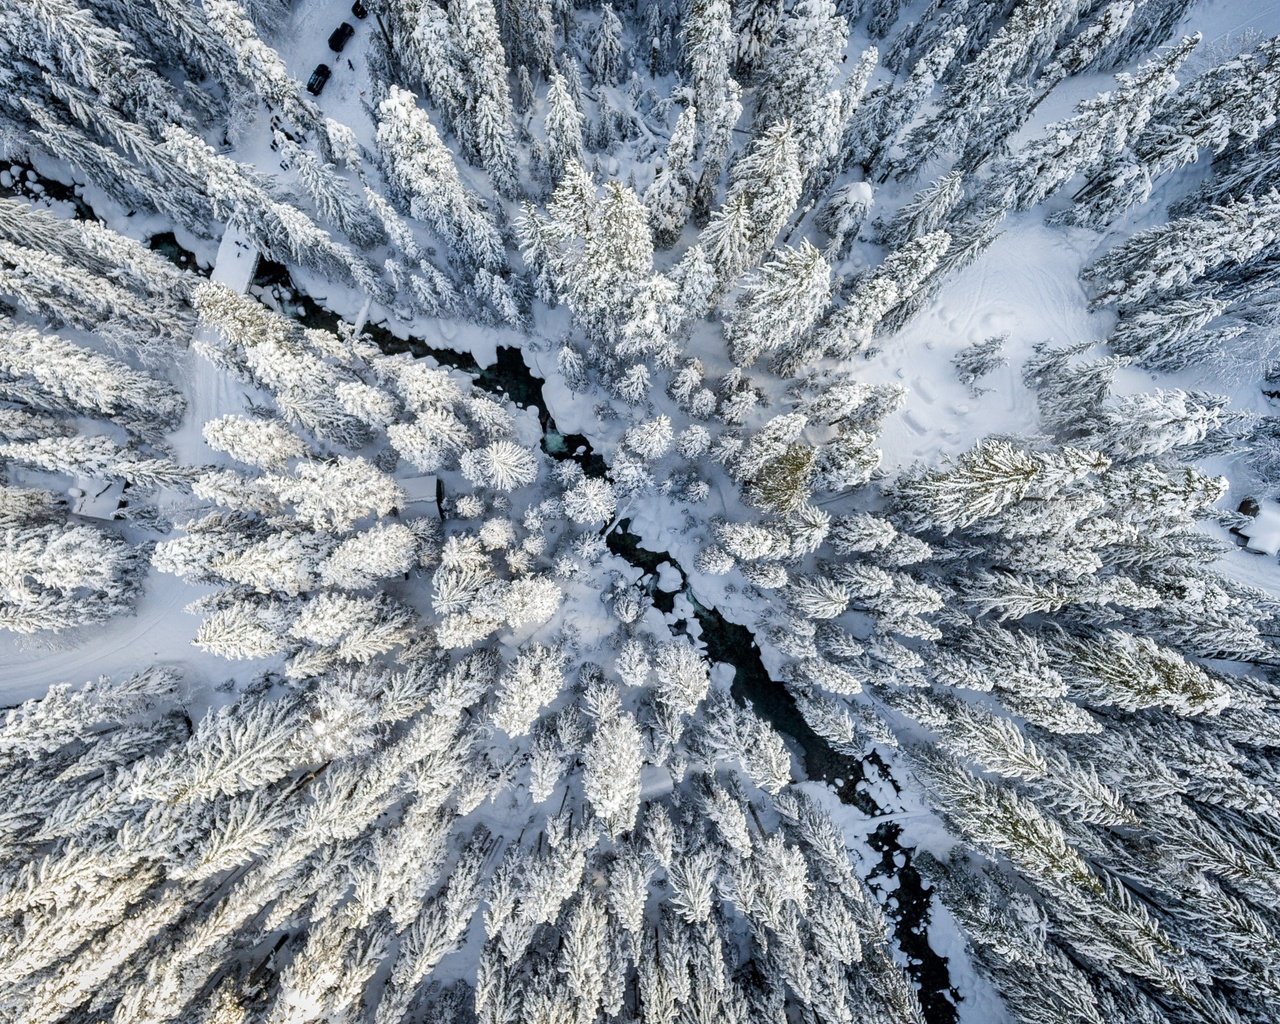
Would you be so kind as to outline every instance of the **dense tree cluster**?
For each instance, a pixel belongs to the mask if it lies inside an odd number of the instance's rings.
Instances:
[[[1254,386],[1273,374],[1280,276],[1280,43],[1246,37],[1206,54],[1190,0],[586,2],[511,0],[373,4],[325,94],[308,95],[295,57],[299,10],[277,0],[0,0],[0,461],[0,629],[89,651],[146,596],[162,623],[193,615],[193,667],[139,664],[135,674],[59,684],[1,717],[0,1020],[305,1024],[309,1022],[915,1022],[956,1016],[903,947],[903,905],[872,886],[800,764],[821,753],[853,780],[882,767],[907,814],[896,828],[924,878],[923,922],[955,931],[948,987],[969,1000],[976,984],[1018,1022],[1234,1024],[1271,1019],[1280,1000],[1280,754],[1279,603],[1229,572],[1227,475],[1280,478],[1280,426],[1205,388]],[[987,436],[945,461],[886,472],[880,428],[909,398],[862,368],[1005,230],[1070,233],[1103,343],[986,336],[943,361],[972,392],[1026,387],[1026,436]],[[711,658],[715,621],[750,627],[769,678],[765,699]],[[502,349],[509,379],[463,355]],[[1131,366],[1180,376],[1136,385]],[[244,255],[270,262],[236,279]]]

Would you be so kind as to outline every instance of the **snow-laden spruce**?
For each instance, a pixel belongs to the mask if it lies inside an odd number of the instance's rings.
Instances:
[[[63,680],[0,719],[0,957],[7,970],[0,1019],[18,1022],[535,1022],[979,1021],[1238,1024],[1269,1019],[1280,997],[1277,615],[1273,563],[1229,550],[1229,528],[1265,548],[1280,429],[1265,409],[1280,293],[1280,45],[1188,0],[993,3],[671,0],[636,5],[515,0],[373,5],[367,18],[306,2],[0,0],[0,186],[0,620],[17,673]],[[998,249],[1097,312],[1079,336],[1049,338],[995,314],[965,339],[945,288],[982,289]],[[344,17],[355,32],[309,92],[317,44]],[[1263,488],[1232,512],[1227,479]]]

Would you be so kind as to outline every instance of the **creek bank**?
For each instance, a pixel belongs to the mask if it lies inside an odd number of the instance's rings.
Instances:
[[[745,626],[729,621],[716,608],[703,606],[688,588],[686,575],[673,555],[644,548],[639,537],[629,530],[630,520],[624,519],[605,537],[610,550],[645,572],[652,600],[660,610],[671,612],[676,594],[683,594],[695,610],[708,658],[734,667],[731,695],[741,704],[747,704],[799,749],[807,778],[828,783],[842,802],[873,818],[887,813],[860,782],[883,779],[898,790],[888,766],[875,750],[860,761],[838,752],[809,726],[785,685],[769,676],[753,633]],[[882,895],[885,910],[894,927],[894,941],[906,957],[906,969],[914,982],[928,1024],[953,1024],[958,1018],[956,1005],[960,997],[951,982],[947,959],[930,947],[927,931],[933,892],[912,863],[913,849],[900,845],[901,827],[893,822],[883,822],[867,838],[868,846],[881,857],[865,881]],[[684,583],[676,592],[666,593],[656,587],[657,567],[665,562],[677,568]]]

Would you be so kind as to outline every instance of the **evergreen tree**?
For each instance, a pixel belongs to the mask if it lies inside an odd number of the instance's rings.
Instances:
[[[842,258],[847,255],[872,206],[873,200],[871,187],[863,182],[855,182],[834,191],[817,214],[817,223],[828,233],[830,240],[826,249],[827,255]]]
[[[1166,42],[1177,25],[1184,17],[1189,7],[1187,0],[1147,0],[1136,8],[1134,15],[1126,29],[1116,41],[1106,50],[1100,66],[1106,69],[1118,68],[1131,61],[1135,56]]]
[[[937,231],[910,242],[886,257],[880,268],[857,286],[844,306],[828,316],[815,333],[815,344],[823,351],[848,355],[867,347],[877,325],[895,306],[909,298],[933,272],[951,243],[951,236],[945,231]]]
[[[736,67],[745,78],[750,79],[761,63],[772,45],[783,15],[783,0],[746,0],[735,6],[736,19],[734,26],[737,38],[736,51]]]
[[[611,86],[620,84],[624,69],[624,54],[622,36],[622,25],[611,4],[607,3],[602,6],[600,21],[593,32],[589,44],[588,67],[595,81],[600,85]]]
[[[144,561],[139,550],[124,541],[86,526],[51,524],[6,528],[3,541],[4,558],[0,579],[0,626],[16,632],[61,631],[76,626],[98,623],[129,610],[139,594]]]
[[[727,98],[731,64],[734,60],[735,40],[731,25],[732,12],[728,0],[699,0],[691,5],[685,23],[685,49],[693,83],[693,101],[696,108],[706,111],[719,110]]]
[[[557,71],[552,71],[547,97],[547,107],[545,126],[552,181],[558,181],[569,163],[581,162],[583,151],[583,128],[584,118],[575,100],[566,86],[564,77]]]
[[[495,227],[463,184],[451,156],[425,112],[419,108],[413,95],[393,86],[378,110],[378,144],[390,181],[407,202],[414,217],[421,219],[448,243],[456,254],[470,265],[495,271],[501,267],[501,242]]]
[[[1012,85],[1038,67],[1054,50],[1065,31],[1074,24],[1080,6],[1077,0],[1054,0],[1047,4],[1017,4],[1006,23],[952,79],[940,110],[929,120],[915,129],[905,142],[906,155],[895,166],[900,177],[904,176],[946,148],[955,146],[979,126],[979,120],[989,108],[1008,95]],[[974,33],[974,26],[968,25],[970,33]]]
[[[0,281],[5,292],[30,314],[52,322],[55,327],[66,325],[89,331],[98,331],[125,348],[171,343],[188,332],[191,325],[190,312],[183,306],[167,302],[153,302],[114,283],[110,278],[79,269],[62,258],[22,245],[0,241]]]
[[[0,235],[12,242],[41,250],[95,275],[118,277],[132,289],[166,305],[179,304],[190,292],[189,278],[139,242],[111,230],[99,222],[59,218],[45,210],[18,200],[4,199],[0,204]]]
[[[1108,53],[1124,36],[1129,29],[1136,9],[1146,6],[1133,0],[1109,0],[1098,13],[1095,19],[1058,51],[1040,77],[1038,87],[1044,95],[1067,77],[1095,70],[1106,58]]]
[[[1128,204],[1146,199],[1155,180],[1197,159],[1204,148],[1217,155],[1227,148],[1246,148],[1255,143],[1271,119],[1268,113],[1275,105],[1280,83],[1280,41],[1270,40],[1260,44],[1254,52],[1241,55],[1197,76],[1156,112],[1151,121],[1134,140],[1122,163],[1108,168],[1106,176],[1089,184],[1076,199],[1080,205],[1070,215],[1071,222],[1100,226],[1113,220]]]
[[[166,148],[176,162],[191,174],[203,179],[216,213],[255,240],[269,254],[306,265],[343,280],[354,281],[357,259],[349,250],[337,243],[301,210],[273,199],[257,177],[230,159],[218,155],[207,144],[176,126],[165,129]]]
[[[847,26],[830,0],[800,0],[785,16],[766,62],[766,72],[758,94],[758,120],[764,125],[782,122],[788,124],[798,149],[797,160],[806,172],[827,158],[829,148],[839,136],[829,128],[832,122],[838,123],[841,112],[838,94],[827,94],[847,43]]]
[[[580,484],[565,492],[563,499],[565,513],[572,521],[589,525],[604,525],[611,521],[616,510],[616,497],[611,487],[604,481],[592,478],[585,478]]]
[[[1095,284],[1097,302],[1133,308],[1154,297],[1180,289],[1222,268],[1232,268],[1248,262],[1275,243],[1280,202],[1280,194],[1275,191],[1211,210],[1206,215],[1181,218],[1136,234],[1087,266],[1081,275]]]
[[[173,87],[142,58],[122,35],[102,23],[94,11],[60,0],[44,0],[25,9],[16,29],[17,49],[26,59],[97,93],[105,105],[151,127],[172,121],[190,123],[184,116]]]
[[[939,229],[944,223],[963,195],[964,175],[958,168],[921,190],[907,203],[900,208],[884,233],[885,244],[900,246],[913,239]]]
[[[156,377],[134,369],[119,360],[92,352],[60,337],[11,324],[0,324],[5,329],[3,350],[0,354],[0,394],[32,409],[100,417],[111,420],[151,441],[161,430],[175,425],[183,409],[183,400],[171,386]]]
[[[304,458],[309,453],[306,443],[278,420],[251,419],[243,416],[229,415],[207,422],[202,429],[203,437],[212,449],[226,453],[236,460],[263,469],[280,469],[291,459]]]
[[[690,198],[695,182],[690,170],[695,151],[697,122],[697,107],[689,106],[680,114],[668,144],[665,160],[644,197],[652,219],[655,242],[662,247],[671,246],[675,241],[687,220]]]
[[[709,126],[702,152],[702,168],[694,194],[694,220],[703,227],[710,214],[716,192],[732,147],[732,133],[742,113],[741,94],[738,85],[731,79],[728,84],[726,97],[723,103],[710,113]],[[704,117],[709,113],[703,110]]]
[[[745,294],[726,329],[734,363],[740,366],[751,365],[761,352],[787,348],[796,342],[821,315],[830,299],[830,269],[820,251],[805,241],[799,249],[781,249],[776,257],[763,264],[757,277],[746,285]]]
[[[298,465],[291,476],[273,474],[261,478],[261,483],[281,501],[293,506],[295,517],[314,529],[348,529],[358,520],[370,515],[386,515],[403,501],[403,493],[391,478],[362,458],[340,457],[332,463],[304,462]]]
[[[1114,94],[1103,94],[1079,106],[1080,113],[1067,121],[1049,126],[1040,140],[1023,149],[997,169],[1006,202],[1018,209],[1026,209],[1046,198],[1072,178],[1095,167],[1109,154],[1117,152],[1147,123],[1158,100],[1177,86],[1175,71],[1199,41],[1197,36],[1184,39],[1179,47],[1160,57],[1143,65],[1132,75],[1117,75],[1118,87]]]
[[[587,702],[595,721],[594,735],[585,752],[584,785],[588,801],[602,820],[610,836],[616,838],[633,827],[639,809],[642,750],[640,731],[632,717],[621,709],[616,692],[601,690],[587,693]]]
[[[499,34],[496,10],[492,0],[466,0],[448,8],[460,63],[463,69],[466,92],[461,136],[467,151],[478,159],[488,172],[495,191],[508,198],[514,198],[518,192],[514,146],[514,111],[508,84],[506,55]]]
[[[880,176],[887,161],[887,156],[900,132],[915,116],[919,108],[963,46],[966,33],[964,28],[958,27],[943,37],[937,45],[917,61],[906,81],[899,87],[880,92],[859,108],[850,127],[847,143],[854,150],[851,155],[868,168],[873,175]]]
[[[463,475],[476,484],[507,491],[532,483],[537,474],[537,465],[531,452],[510,441],[498,440],[481,449],[474,449],[463,454],[460,465]]]
[[[277,148],[293,166],[303,187],[315,205],[321,220],[332,224],[345,234],[360,248],[370,248],[387,240],[387,234],[363,201],[355,194],[333,168],[299,146],[282,133],[276,132],[274,137]]]
[[[299,83],[291,77],[280,55],[260,38],[257,30],[241,5],[235,0],[210,0],[210,4],[202,5],[205,21],[233,56],[237,72],[269,107],[279,111],[288,122],[301,132],[306,133],[318,129],[322,122],[320,112],[308,98],[302,95]]]
[[[717,265],[722,284],[729,284],[771,245],[797,203],[801,188],[801,174],[796,142],[789,125],[784,122],[768,129],[736,165],[726,200],[704,233],[704,242]]]

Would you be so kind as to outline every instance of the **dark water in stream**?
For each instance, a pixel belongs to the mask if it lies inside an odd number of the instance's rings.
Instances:
[[[97,217],[82,197],[80,188],[39,174],[29,165],[18,160],[4,159],[0,161],[0,172],[4,173],[0,180],[0,195],[40,202],[51,200],[73,203],[76,210],[75,216],[76,220],[97,221]]]
[[[0,196],[29,200],[38,204],[50,201],[71,203],[75,209],[74,220],[99,223],[99,218],[83,198],[81,186],[69,184],[39,174],[31,167],[18,161],[0,159]],[[174,233],[170,231],[153,235],[146,239],[144,244],[181,268],[207,276],[211,268],[201,264],[193,253],[179,244]]]

